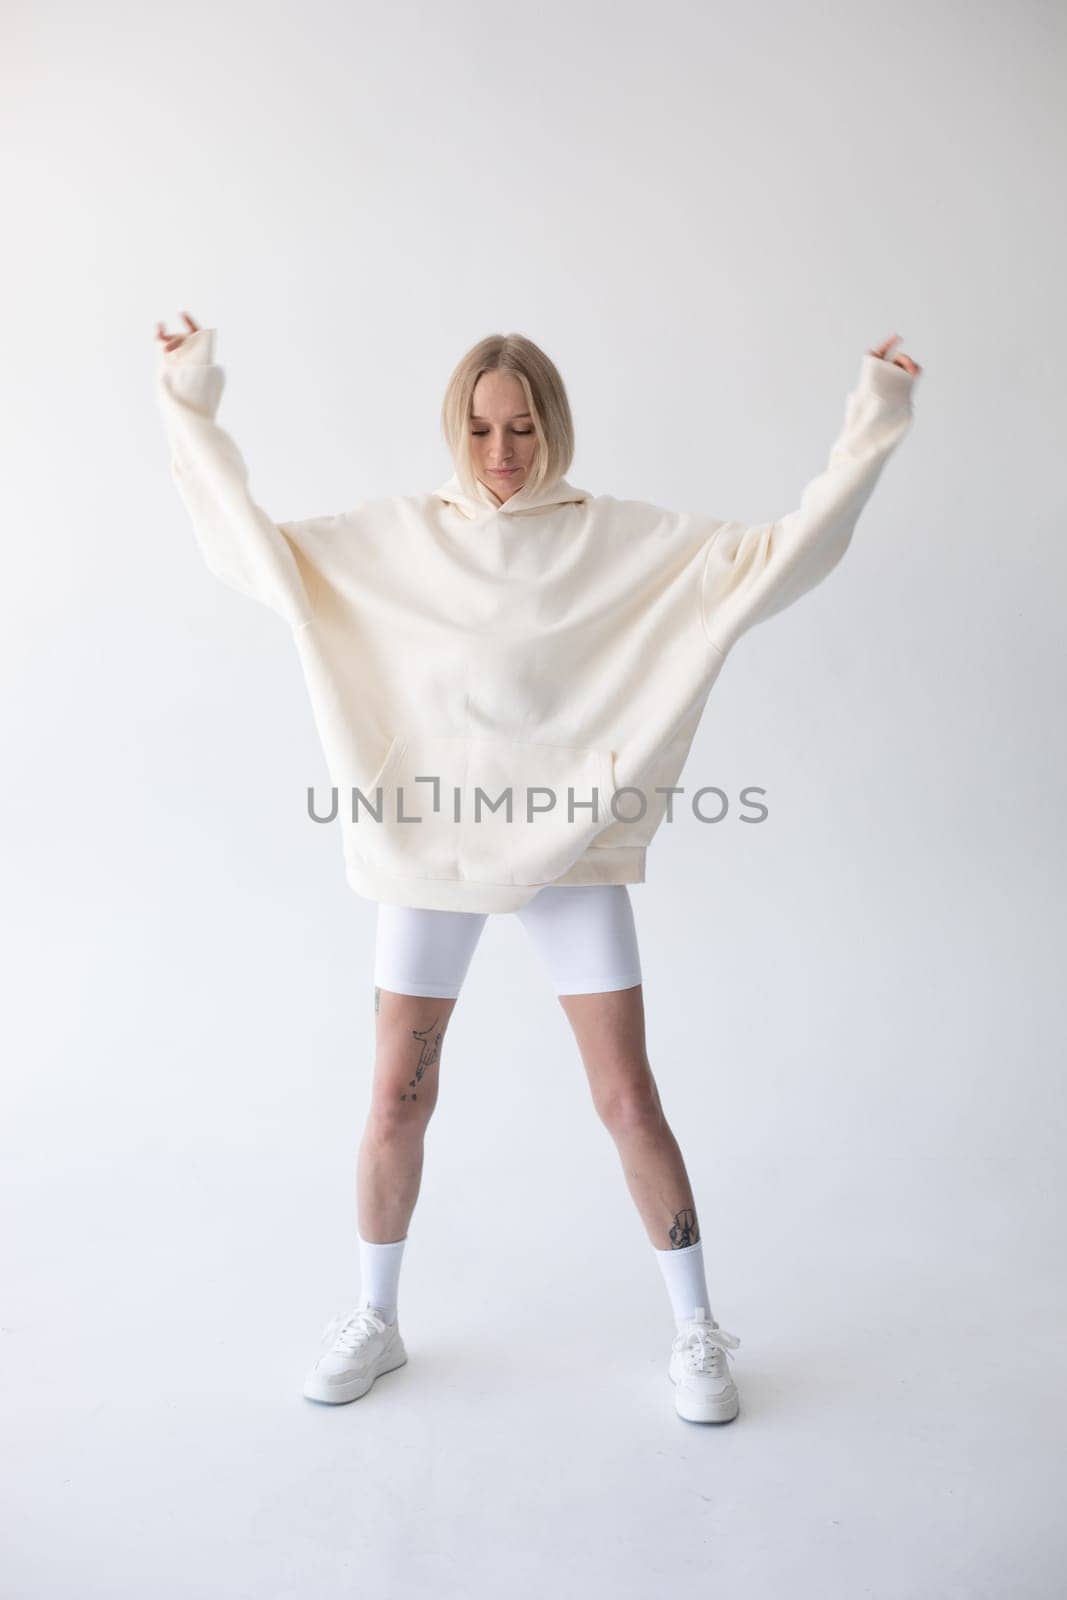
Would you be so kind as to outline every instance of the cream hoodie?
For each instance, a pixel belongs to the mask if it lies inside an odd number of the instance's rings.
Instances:
[[[171,469],[211,572],[287,620],[302,666],[336,799],[348,883],[361,896],[398,905],[491,912],[515,911],[546,884],[624,884],[644,881],[646,849],[666,814],[687,801],[678,781],[711,687],[736,639],[816,586],[840,560],[883,466],[911,424],[913,377],[893,364],[866,353],[827,467],[806,486],[797,509],[777,521],[752,526],[581,490],[562,477],[536,494],[523,487],[501,504],[484,486],[470,499],[453,475],[436,492],[373,499],[341,514],[275,524],[251,496],[243,456],[216,420],[225,373],[214,361],[215,329],[200,329],[170,354],[160,349],[157,389],[171,452]],[[316,790],[317,815],[329,807]]]

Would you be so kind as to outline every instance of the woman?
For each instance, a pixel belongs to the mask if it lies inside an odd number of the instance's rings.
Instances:
[[[646,1054],[640,962],[628,884],[644,881],[647,846],[667,814],[710,688],[738,637],[819,583],[839,561],[884,464],[911,424],[911,388],[921,369],[889,340],[866,352],[826,469],[807,485],[796,512],[760,527],[587,493],[566,481],[575,440],[561,375],[540,348],[518,334],[484,339],[456,365],[441,417],[456,472],[434,493],[376,499],[341,514],[275,524],[251,497],[244,460],[216,419],[225,376],[214,360],[214,333],[183,313],[187,331],[169,335],[159,323],[158,393],[171,450],[171,467],[211,571],[287,620],[301,661],[332,778],[349,885],[378,904],[375,967],[376,1052],[372,1099],[357,1166],[361,1303],[329,1323],[303,1393],[315,1401],[348,1402],[407,1359],[397,1320],[398,1273],[421,1180],[425,1132],[436,1103],[443,1038],[486,916],[510,910],[520,917],[548,971],[579,1046],[597,1112],[617,1146],[625,1177],[664,1276],[676,1327],[668,1367],[679,1415],[693,1421],[730,1421],[740,1408],[726,1353],[740,1343],[711,1317],[696,1202]]]

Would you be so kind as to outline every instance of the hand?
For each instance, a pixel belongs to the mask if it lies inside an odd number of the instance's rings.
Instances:
[[[901,351],[894,354],[890,363],[902,368],[912,376],[917,377],[923,370],[913,359]],[[896,343],[900,336],[892,335],[877,346],[867,352],[881,359],[887,359],[887,353],[892,345]]]
[[[188,314],[183,311],[182,315],[188,326],[186,333],[169,334],[165,332],[163,323],[157,323],[156,339],[163,342],[164,349],[168,353],[180,347],[184,341],[190,334],[200,330],[198,325]]]

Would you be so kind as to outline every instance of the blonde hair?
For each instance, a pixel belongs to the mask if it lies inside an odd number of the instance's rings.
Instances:
[[[458,362],[447,384],[441,411],[442,429],[454,461],[457,475],[466,493],[476,496],[476,480],[470,452],[470,421],[475,387],[483,372],[504,371],[514,376],[522,386],[536,435],[534,462],[525,486],[536,492],[565,475],[574,456],[574,427],[565,385],[555,365],[537,345],[520,334],[491,334],[472,347]]]

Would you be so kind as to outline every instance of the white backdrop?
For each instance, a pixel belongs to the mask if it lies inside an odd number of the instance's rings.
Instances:
[[[1063,346],[1064,12],[1053,5],[538,5],[79,6],[44,2],[9,12],[5,76],[3,785],[6,1247],[4,1265],[5,1591],[22,1596],[419,1596],[652,1595],[695,1579],[732,1597],[1060,1595],[1064,1552],[1051,1485],[1063,1432]],[[518,330],[542,344],[565,375],[579,434],[571,480],[588,489],[757,522],[788,512],[825,461],[864,349],[894,331],[921,365],[912,432],[888,465],[843,563],[817,591],[741,640],[712,692],[682,783],[767,788],[768,822],[664,825],[633,895],[643,959],[650,1057],[695,1187],[715,1316],[737,1335],[741,1418],[727,1430],[682,1424],[664,1371],[673,1326],[659,1273],[558,1004],[516,917],[491,917],[451,1025],[399,1295],[410,1364],[354,1407],[313,1407],[299,1393],[324,1318],[356,1298],[354,1166],[370,1089],[374,907],[345,886],[339,832],[307,820],[305,787],[328,782],[294,650],[283,622],[210,577],[171,479],[153,392],[155,323],[184,309],[219,332],[224,422],[249,462],[254,493],[277,520],[338,511],[372,495],[434,488],[450,470],[437,413],[451,365],[486,332]]]

